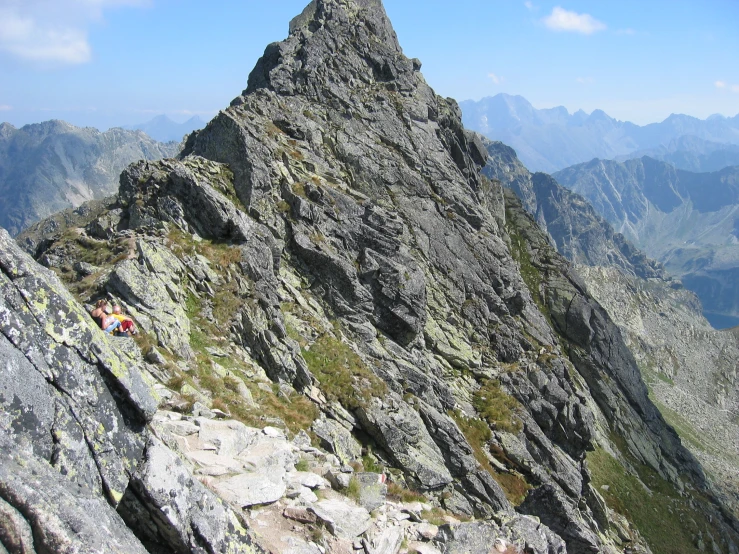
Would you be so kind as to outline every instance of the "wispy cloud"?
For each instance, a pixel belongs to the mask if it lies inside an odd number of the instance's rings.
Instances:
[[[631,28],[626,28],[624,29],[619,29],[615,31],[615,34],[620,35],[634,35],[636,34],[636,30]]]
[[[726,90],[735,93],[739,93],[739,84],[730,84],[725,81],[721,80],[714,81],[714,86],[718,89],[722,90]]]
[[[10,111],[13,109],[12,106],[6,105],[2,104],[4,105],[0,105],[0,111]]]
[[[537,11],[538,9],[538,7],[534,5],[531,1],[526,1],[525,0],[524,5],[529,11]]]
[[[505,82],[505,78],[494,73],[488,73],[488,77],[495,85]]]
[[[591,77],[578,77],[577,79],[576,77],[576,82],[580,84],[592,84],[595,80]]]
[[[605,30],[607,27],[604,23],[594,18],[588,14],[579,14],[575,12],[566,10],[559,6],[553,9],[551,14],[542,20],[547,28],[555,31],[566,32],[575,32],[589,35],[599,31]]]
[[[104,10],[122,6],[145,6],[149,0],[0,0],[0,50],[13,57],[25,61],[67,64],[79,64],[89,62],[93,53],[87,36],[89,25],[103,20]]]

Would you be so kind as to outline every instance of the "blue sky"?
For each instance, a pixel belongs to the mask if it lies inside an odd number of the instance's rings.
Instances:
[[[459,99],[477,99],[503,92],[522,95],[539,108],[564,105],[571,111],[601,109],[617,118],[642,124],[663,119],[671,113],[685,113],[703,118],[715,112],[732,116],[739,113],[739,0],[556,1],[482,0],[385,0],[385,6],[407,56],[421,58],[426,79],[439,94]],[[303,9],[308,0],[214,0],[208,3],[192,0],[0,0],[0,119],[18,125],[54,118],[101,128],[142,122],[164,112],[180,122],[195,113],[208,120],[245,87],[248,74],[268,43],[285,38],[289,20]]]

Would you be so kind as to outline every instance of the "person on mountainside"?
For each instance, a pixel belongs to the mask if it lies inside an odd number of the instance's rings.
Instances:
[[[137,330],[134,321],[128,316],[123,314],[122,310],[120,305],[114,305],[113,310],[112,317],[120,322],[120,326],[117,331],[121,335],[131,336],[136,334]]]
[[[107,300],[101,299],[97,301],[95,309],[91,313],[92,317],[106,333],[112,333],[113,331],[121,326],[121,322],[117,319],[108,314],[108,305]]]

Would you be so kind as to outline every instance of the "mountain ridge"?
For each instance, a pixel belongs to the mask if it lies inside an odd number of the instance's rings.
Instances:
[[[492,140],[499,140],[513,147],[526,167],[539,171],[552,172],[596,158],[612,159],[618,156],[626,156],[636,151],[658,147],[685,135],[692,135],[701,139],[723,143],[739,144],[739,114],[733,117],[711,117],[705,120],[681,114],[671,114],[664,121],[640,126],[633,123],[614,119],[601,110],[595,110],[589,115],[580,110],[571,115],[563,106],[547,109],[535,109],[525,98],[501,93],[476,102],[469,100],[460,103],[463,113],[463,121],[468,128],[481,133]]]
[[[52,120],[19,128],[4,123],[0,128],[0,224],[14,234],[38,220],[71,206],[78,206],[84,201],[103,198],[115,192],[119,173],[129,164],[138,159],[157,159],[174,155],[178,149],[176,143],[164,144],[154,141],[142,132],[112,129],[103,133],[92,127],[80,128],[61,120]]]
[[[492,545],[539,554],[650,551],[640,530],[662,548],[677,536],[688,553],[698,533],[718,549],[737,543],[730,514],[722,514],[698,463],[656,409],[616,326],[516,199],[480,173],[488,154],[480,138],[463,127],[457,102],[437,96],[420,74],[420,61],[405,57],[379,0],[314,0],[291,26],[287,40],[267,46],[242,93],[202,130],[192,133],[177,159],[135,162],[122,173],[118,195],[100,207],[61,218],[70,226],[20,240],[86,303],[115,298],[138,322],[147,363],[143,368],[159,392],[159,420],[174,436],[169,445],[222,496],[223,503],[258,530],[265,513],[276,523],[287,518],[298,548],[339,552],[382,547],[398,553],[407,528],[415,539],[429,512],[444,516],[438,529],[426,527],[426,549],[488,553]],[[282,432],[306,457],[305,463],[337,482],[333,487],[350,493],[365,482],[380,497],[385,477],[397,490],[415,492],[422,506],[396,518],[361,505],[337,513],[338,500],[323,500],[286,481],[296,463],[285,454],[259,472],[259,492],[252,487],[255,465],[240,468],[228,455],[241,456],[254,435],[274,444]],[[147,517],[153,513],[169,514],[181,487],[160,485],[161,467],[149,462],[117,487],[125,490],[117,514],[154,551],[188,551],[204,521],[195,509],[184,518]],[[648,522],[619,513],[604,485],[616,466],[641,501],[670,523],[668,537],[658,535]],[[221,533],[219,538],[241,538],[238,528]],[[264,428],[235,434],[248,422]],[[327,532],[309,532],[320,518]],[[219,413],[227,422],[207,422]]]
[[[647,157],[619,162],[596,159],[555,173],[554,178],[564,186],[584,196],[603,217],[650,256],[662,262],[673,275],[680,277],[685,285],[698,294],[707,312],[729,315],[739,314],[739,292],[734,285],[739,259],[736,222],[739,218],[738,167],[730,167],[711,173],[694,173],[678,169],[667,163]]]

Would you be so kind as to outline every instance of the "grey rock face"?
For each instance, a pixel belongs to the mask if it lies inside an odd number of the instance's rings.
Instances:
[[[23,254],[5,231],[0,229],[0,351],[4,365],[0,374],[0,495],[3,499],[0,536],[8,549],[27,543],[29,528],[37,551],[64,552],[147,552],[140,540],[152,534],[166,538],[166,544],[183,544],[196,553],[195,543],[212,545],[216,550],[225,545],[239,552],[251,547],[251,541],[230,510],[220,505],[212,493],[192,481],[183,467],[178,474],[183,478],[172,481],[171,469],[177,465],[170,451],[153,443],[146,428],[157,407],[150,388],[151,382],[137,349],[131,350],[104,334],[54,275]],[[137,506],[143,511],[163,509],[167,503],[178,498],[180,514],[173,519],[136,519],[129,510],[133,488]],[[155,454],[170,461],[144,469]],[[193,511],[204,503],[210,507],[207,517]],[[169,487],[166,499],[157,496],[167,482]]]
[[[61,477],[58,470],[32,453],[22,451],[10,437],[4,433],[0,437],[0,495],[4,498],[0,502],[0,540],[9,552],[29,553],[42,552],[78,552],[86,554],[101,552],[143,554],[148,552],[132,532],[123,522],[114,509],[98,491],[85,487]]]
[[[6,123],[0,136],[0,224],[14,235],[35,222],[65,208],[78,206],[86,201],[103,198],[116,192],[120,172],[130,163],[139,159],[153,160],[176,155],[178,148],[176,143],[159,143],[140,133],[116,128],[102,133],[92,128],[79,128],[65,122],[56,120],[25,126],[18,130]]]

